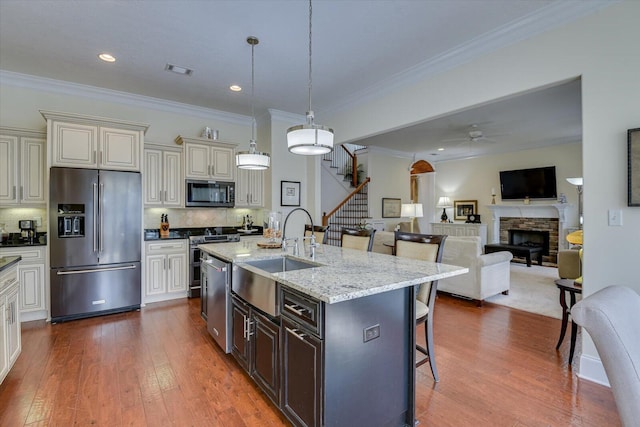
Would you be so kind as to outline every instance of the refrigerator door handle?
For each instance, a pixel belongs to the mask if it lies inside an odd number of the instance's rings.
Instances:
[[[99,253],[103,252],[104,229],[104,209],[102,209],[102,205],[104,202],[104,184],[100,182],[100,188],[99,195],[100,199],[99,204],[100,207],[99,212],[99,228],[100,226],[99,235]]]
[[[94,216],[93,239],[93,249],[94,253],[98,251],[98,230],[96,225],[98,224],[98,214],[97,183],[92,183],[93,191],[93,204]]]
[[[61,271],[57,271],[56,275],[71,275],[76,274],[97,273],[107,271],[112,271],[123,270],[134,269],[137,267],[134,265],[127,265],[129,266],[113,267],[99,268],[93,269],[77,270]]]

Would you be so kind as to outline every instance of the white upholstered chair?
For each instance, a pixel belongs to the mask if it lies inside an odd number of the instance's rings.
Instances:
[[[348,248],[371,252],[373,247],[373,243],[376,230],[374,229],[352,229],[343,227],[341,231],[341,246],[344,248]]]
[[[600,290],[584,298],[572,307],[571,314],[574,321],[585,329],[593,340],[604,367],[612,389],[620,417],[624,427],[640,426],[640,295],[635,291],[629,288],[621,286],[611,286]]]

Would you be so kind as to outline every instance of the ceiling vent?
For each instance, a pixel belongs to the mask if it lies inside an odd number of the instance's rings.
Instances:
[[[184,75],[191,76],[194,70],[172,64],[167,63],[165,67],[165,71],[170,71],[175,73]]]

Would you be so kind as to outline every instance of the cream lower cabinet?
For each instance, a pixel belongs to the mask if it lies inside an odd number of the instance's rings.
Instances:
[[[185,178],[189,179],[212,180],[234,181],[235,177],[235,152],[236,144],[233,144],[210,140],[193,138],[187,138],[180,136],[176,138],[176,143],[184,145],[184,160]]]
[[[45,205],[45,186],[46,138],[44,133],[14,128],[0,128],[0,206],[11,205]]]
[[[188,241],[184,239],[179,240],[155,241],[145,242],[145,279],[144,302],[148,303],[186,297],[188,288]]]
[[[114,170],[141,171],[141,155],[145,132],[148,125],[96,117],[44,111],[40,111],[47,121],[47,128],[52,166],[105,169]]]
[[[6,376],[18,357],[21,351],[21,339],[20,316],[18,307],[19,299],[19,291],[17,269],[15,266],[0,273],[0,384],[4,380]]]
[[[46,269],[45,252],[45,246],[31,246],[21,248],[17,247],[0,249],[0,256],[21,256],[22,260],[17,267],[17,273],[19,280],[20,303],[18,307],[20,312],[22,321],[28,321],[44,319],[48,319],[48,314],[45,293],[46,289],[45,285],[46,281],[45,276]]]
[[[238,169],[237,173],[235,195],[235,207],[249,207],[247,208],[263,207],[263,172],[254,170]]]
[[[182,207],[184,202],[182,195],[182,190],[184,183],[184,178],[182,174],[182,151],[167,150],[158,146],[146,145],[144,152],[143,187],[144,195],[144,204],[149,207],[156,206]]]

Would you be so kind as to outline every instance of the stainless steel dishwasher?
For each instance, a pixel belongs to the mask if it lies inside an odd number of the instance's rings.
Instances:
[[[207,281],[206,298],[207,329],[211,335],[221,348],[227,353],[231,353],[231,267],[230,263],[221,260],[208,254],[203,251],[201,257],[201,268],[205,268]]]

